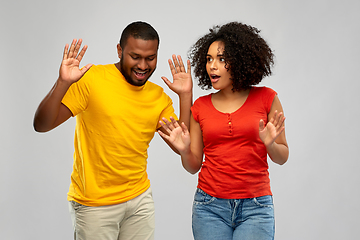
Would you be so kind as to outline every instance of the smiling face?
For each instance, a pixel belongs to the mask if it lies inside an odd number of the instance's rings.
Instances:
[[[139,38],[129,37],[124,48],[121,48],[120,44],[117,45],[118,53],[120,60],[119,64],[117,66],[118,68],[125,78],[127,82],[135,86],[142,86],[145,84],[156,68],[157,62],[158,40],[144,40]]]
[[[214,41],[210,46],[208,50],[207,56],[207,60],[206,69],[211,81],[212,85],[214,89],[219,90],[230,88],[231,89],[233,88],[232,83],[233,85],[233,81],[231,79],[231,73],[225,67],[225,59],[223,54],[224,50],[224,43],[221,41]]]

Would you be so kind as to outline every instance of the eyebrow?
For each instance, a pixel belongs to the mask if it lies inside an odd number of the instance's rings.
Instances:
[[[224,57],[224,54],[218,54],[215,56],[220,57]],[[209,56],[212,57],[210,56],[212,55],[208,54],[205,56]]]
[[[130,52],[129,54],[141,57],[143,56],[140,54],[138,54],[134,52]],[[146,58],[150,57],[154,57],[157,56],[157,53],[147,56],[146,57]]]

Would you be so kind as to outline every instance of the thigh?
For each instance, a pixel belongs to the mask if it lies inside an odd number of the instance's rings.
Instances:
[[[120,232],[118,240],[154,240],[155,220],[155,208],[151,189],[150,187],[147,191],[135,198],[127,202],[127,211],[126,215],[124,219],[120,225]]]
[[[232,239],[232,234],[233,230],[229,223],[229,219],[231,215],[229,210],[227,201],[223,199],[218,199],[209,195],[200,189],[197,189],[194,198],[193,210],[192,217],[192,227],[194,238],[196,240],[216,240],[220,239],[225,240]]]
[[[234,240],[242,239],[249,240],[259,240],[257,239],[266,240],[273,240],[274,238],[275,223],[274,218],[274,212],[272,196],[264,196],[251,199],[246,199],[243,204],[242,209],[242,215],[241,222],[236,228],[234,232]]]
[[[71,205],[70,212],[72,216],[73,223],[75,235],[75,240],[97,240],[101,239],[108,240],[116,240],[118,236],[119,232],[119,224],[120,220],[124,217],[125,211],[125,205],[121,204],[108,206],[94,207],[85,206],[73,201],[72,200]]]

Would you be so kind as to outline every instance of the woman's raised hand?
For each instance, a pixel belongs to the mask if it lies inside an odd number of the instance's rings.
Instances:
[[[172,61],[170,58],[168,61],[172,76],[173,76],[173,82],[172,82],[165,77],[162,77],[163,80],[171,90],[178,94],[178,95],[191,93],[192,91],[192,86],[191,67],[190,60],[187,60],[187,70],[186,70],[183,62],[181,56],[177,56],[177,58],[175,54],[173,55],[172,56]]]

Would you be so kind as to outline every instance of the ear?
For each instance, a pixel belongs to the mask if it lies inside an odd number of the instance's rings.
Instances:
[[[122,54],[122,49],[119,43],[117,45],[117,49],[119,60],[121,58]]]

